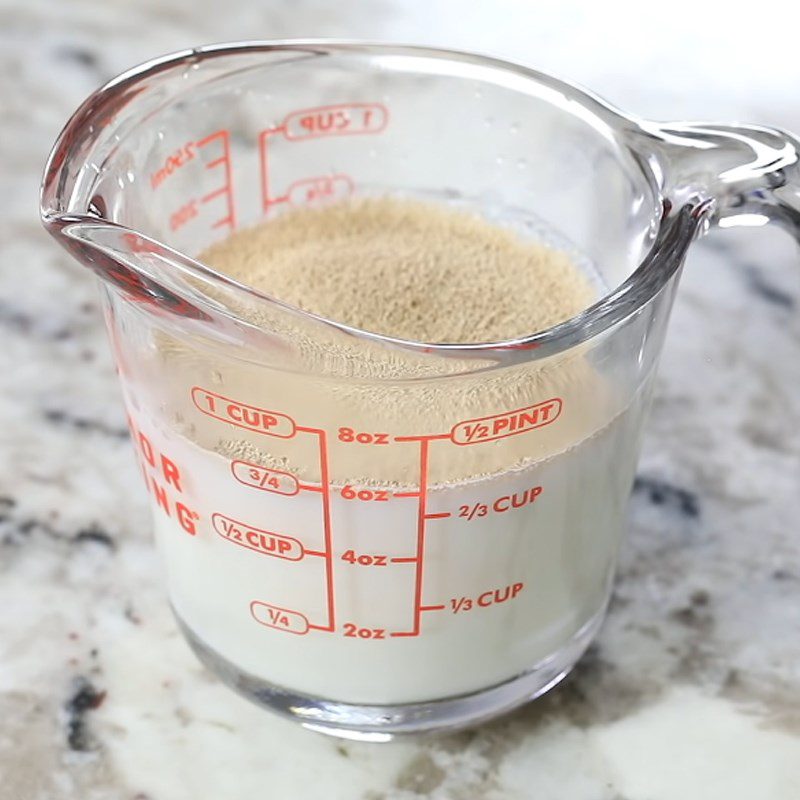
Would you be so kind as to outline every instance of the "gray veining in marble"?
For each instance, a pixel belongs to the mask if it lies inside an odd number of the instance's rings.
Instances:
[[[298,35],[360,36],[454,45],[516,58],[590,86],[618,103],[652,116],[738,118],[800,130],[799,68],[780,43],[747,51],[745,41],[756,34],[749,16],[685,2],[650,8],[614,2],[589,10],[576,1],[549,8],[508,0],[470,6],[442,1],[340,3],[156,2],[0,2],[0,366],[0,800],[171,800],[251,797],[404,800],[421,797],[458,800],[719,800],[800,798],[800,257],[789,237],[766,229],[716,232],[694,247],[676,303],[631,506],[631,524],[609,617],[596,644],[567,681],[544,699],[475,732],[377,747],[325,739],[268,716],[219,685],[191,656],[169,614],[92,280],[48,239],[37,219],[36,190],[44,159],[62,123],[85,95],[116,72],[153,55],[203,42]],[[778,26],[788,33],[800,20],[796,12]],[[623,33],[623,18],[638,35]]]

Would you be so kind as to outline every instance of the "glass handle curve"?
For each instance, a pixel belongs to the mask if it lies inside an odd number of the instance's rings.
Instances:
[[[662,167],[668,196],[677,195],[677,200],[708,199],[714,205],[708,219],[710,224],[728,227],[760,225],[774,221],[800,241],[800,137],[779,129],[752,125],[699,123],[641,123],[638,131]]]

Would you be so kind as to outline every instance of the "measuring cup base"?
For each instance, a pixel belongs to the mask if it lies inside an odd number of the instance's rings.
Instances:
[[[544,694],[557,685],[572,669],[594,638],[606,614],[604,609],[586,623],[562,648],[524,673],[507,681],[473,693],[424,702],[382,705],[344,703],[288,690],[242,670],[203,642],[176,613],[176,618],[184,635],[201,662],[227,685],[252,702],[317,732],[348,739],[377,742],[389,741],[399,735],[452,731],[474,726],[504,714]]]

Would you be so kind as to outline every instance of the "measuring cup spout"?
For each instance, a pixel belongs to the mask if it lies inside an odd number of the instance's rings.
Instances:
[[[208,319],[208,315],[200,306],[186,297],[188,286],[180,278],[180,268],[192,260],[182,254],[152,239],[125,227],[95,216],[68,214],[43,214],[43,220],[46,228],[63,247],[81,263],[90,268],[102,279],[135,300],[186,317],[197,319]]]
[[[722,227],[759,226],[774,220],[800,240],[800,140],[788,132],[762,126],[703,123],[660,123],[646,122],[640,124],[636,135],[642,137],[644,147],[658,163],[665,177],[667,193],[680,201],[706,199],[713,207],[707,218],[708,223]]]
[[[226,292],[237,293],[238,288],[190,257],[148,236],[98,216],[62,213],[43,213],[42,217],[46,228],[63,247],[81,263],[94,271],[109,287],[154,316],[169,317],[173,322],[179,319],[184,327],[206,334],[213,328],[216,338],[229,344],[244,345],[261,353],[286,355],[287,348],[281,337],[240,317]]]

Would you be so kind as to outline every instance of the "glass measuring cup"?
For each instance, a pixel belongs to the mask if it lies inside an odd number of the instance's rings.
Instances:
[[[42,220],[61,244],[102,278],[105,313],[175,613],[192,647],[211,669],[249,698],[318,730],[367,738],[469,724],[499,714],[547,690],[568,672],[597,631],[608,599],[648,396],[683,258],[694,236],[724,219],[729,226],[776,219],[796,234],[798,217],[797,140],[776,130],[738,126],[663,124],[633,120],[584,92],[534,71],[484,57],[419,48],[316,42],[209,46],[155,60],[119,77],[90,97],[67,124],[50,156],[42,193]],[[213,271],[193,257],[229,232],[299,206],[387,193],[464,206],[568,250],[595,272],[603,297],[568,322],[514,341],[466,345],[402,341],[347,327],[288,306]]]

